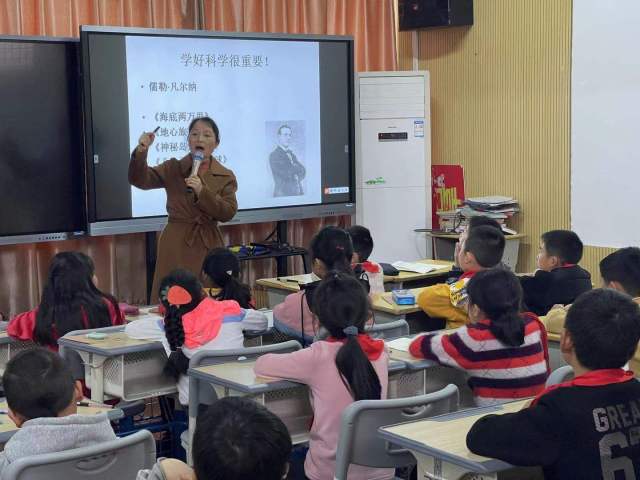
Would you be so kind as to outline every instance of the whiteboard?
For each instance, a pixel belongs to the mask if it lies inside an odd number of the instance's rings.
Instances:
[[[573,0],[572,86],[571,91],[571,227],[578,234],[586,245],[610,247],[640,246],[640,212],[638,197],[640,184],[640,0]]]

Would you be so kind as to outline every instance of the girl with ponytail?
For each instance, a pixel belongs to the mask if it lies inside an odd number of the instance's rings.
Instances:
[[[201,283],[191,272],[178,268],[161,280],[158,294],[165,311],[163,319],[142,319],[129,323],[125,328],[125,332],[133,338],[157,340],[163,343],[168,356],[164,371],[168,375],[176,379],[180,404],[188,405],[188,378],[186,374],[190,358],[197,352],[203,350],[221,350],[242,348],[244,343],[243,331],[248,330],[259,331],[267,328],[267,318],[263,315],[254,315],[254,310],[242,308],[235,300],[216,300],[206,295]]]
[[[314,418],[310,433],[310,446],[305,462],[305,474],[309,479],[320,480],[332,477],[335,470],[335,461],[342,411],[351,403],[358,400],[386,398],[388,382],[388,357],[382,340],[374,340],[365,333],[364,328],[370,313],[369,297],[362,285],[350,272],[328,271],[314,293],[313,310],[317,317],[320,325],[328,331],[330,336],[325,340],[318,340],[308,348],[287,354],[266,354],[257,359],[255,369],[257,375],[286,379],[307,384],[313,397]],[[352,465],[349,471],[349,478],[358,480],[387,479],[393,478],[394,470],[370,468]]]
[[[242,308],[249,309],[255,308],[252,302],[250,288],[246,285],[239,281],[239,261],[236,255],[225,248],[215,248],[208,253],[203,263],[202,269],[203,273],[212,284],[212,288],[211,296],[217,300],[236,300]],[[218,289],[216,293],[213,292]]]
[[[543,391],[549,370],[546,330],[538,318],[533,313],[521,313],[522,291],[518,278],[510,271],[500,268],[494,268],[476,273],[467,285],[469,324],[459,328],[452,332],[432,333],[416,338],[410,346],[410,353],[416,357],[430,359],[442,364],[467,371],[469,378],[468,382],[474,393],[477,405],[489,405],[534,396]]]
[[[311,310],[314,295],[319,282],[303,285],[300,291],[287,296],[284,302],[275,306],[273,310],[274,324],[275,329],[301,341],[304,345],[312,343],[318,332],[318,322]],[[345,230],[335,226],[326,226],[313,237],[310,244],[310,251],[312,263],[312,271],[321,281],[329,271],[335,271],[355,277],[351,268],[351,261],[353,254],[353,248],[350,236]]]
[[[36,309],[22,313],[13,318],[8,326],[7,331],[11,337],[24,341],[33,341],[54,351],[58,350],[57,339],[72,331],[105,327],[124,324],[124,317],[115,298],[97,288],[94,264],[90,257],[80,252],[71,252],[56,253],[50,264],[47,281],[44,287],[39,305]]]

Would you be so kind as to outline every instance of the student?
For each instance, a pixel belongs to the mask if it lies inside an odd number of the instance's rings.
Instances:
[[[82,399],[82,390],[79,383],[74,381],[71,372],[58,355],[44,348],[34,348],[20,352],[8,362],[2,381],[8,407],[8,417],[20,428],[6,444],[0,456],[0,478],[4,467],[22,458],[40,454],[59,452],[81,447],[85,447],[117,439],[105,412],[95,415],[77,415],[77,401]]]
[[[217,300],[235,300],[242,308],[249,309],[256,308],[252,301],[250,288],[238,280],[240,267],[238,257],[226,248],[215,248],[208,253],[203,263],[202,269],[204,276],[208,278],[212,284],[214,290],[219,290],[215,293],[212,292],[211,296]]]
[[[357,277],[365,277],[370,285],[370,294],[377,294],[384,293],[384,276],[381,265],[368,260],[373,250],[374,244],[370,232],[365,226],[355,225],[347,229],[352,241],[354,253],[352,259],[352,266]]]
[[[374,340],[363,331],[369,315],[369,299],[361,283],[350,274],[331,272],[325,276],[314,295],[313,308],[321,325],[328,330],[330,336],[325,340],[316,341],[308,348],[285,354],[266,354],[257,359],[255,367],[256,375],[286,379],[308,384],[313,401],[314,416],[310,434],[309,449],[304,466],[306,476],[313,480],[333,479],[342,411],[355,400],[384,399],[387,395],[389,359],[382,340]],[[348,478],[355,480],[393,478],[393,470],[369,468],[352,464]]]
[[[456,328],[467,322],[467,312],[466,307],[467,299],[466,286],[469,281],[477,272],[491,268],[499,264],[503,255],[505,244],[504,234],[490,226],[480,226],[470,230],[467,237],[459,251],[458,258],[458,264],[464,272],[457,282],[450,284],[444,283],[431,286],[424,289],[417,299],[417,303],[430,317],[445,319],[447,328]]]
[[[466,239],[470,230],[480,226],[490,226],[495,228],[499,231],[504,234],[500,225],[496,220],[486,216],[475,216],[470,218],[467,228],[460,233],[458,241],[455,246],[454,255],[454,266],[451,271],[452,276],[447,282],[455,281],[464,273],[458,264],[458,257],[460,250]],[[501,261],[499,266],[511,271],[510,267]]]
[[[634,379],[633,374],[622,369],[635,351],[640,339],[640,308],[626,295],[610,289],[598,289],[582,294],[569,310],[560,344],[564,358],[574,369],[575,379],[549,388],[534,400],[531,406],[516,413],[497,416],[489,415],[477,421],[467,436],[467,445],[472,452],[505,461],[517,466],[542,466],[547,480],[572,479],[588,480],[640,478],[640,443],[637,438],[640,427],[640,383]]]
[[[351,261],[353,254],[353,248],[350,236],[345,230],[335,226],[326,226],[311,239],[310,250],[312,261],[312,272],[322,280],[328,272],[334,270],[346,273],[352,273],[351,266]],[[277,330],[292,337],[300,339],[304,344],[310,344],[318,333],[318,324],[309,307],[309,298],[310,294],[308,290],[302,290],[287,296],[283,303],[275,306],[273,310],[274,326]]]
[[[131,322],[125,327],[125,332],[133,338],[154,339],[162,342],[169,357],[165,369],[165,373],[176,378],[180,403],[184,405],[188,404],[188,378],[186,374],[190,358],[198,351],[207,350],[211,351],[242,348],[244,341],[243,330],[264,330],[267,326],[267,319],[262,313],[251,309],[242,309],[235,300],[218,301],[206,295],[201,284],[193,274],[185,270],[178,269],[173,271],[161,281],[159,296],[165,311],[164,320],[144,319]]]
[[[467,284],[468,306],[470,323],[449,334],[429,334],[417,338],[410,344],[410,352],[414,357],[426,358],[467,372],[469,376],[468,384],[472,388],[477,405],[488,405],[536,395],[543,390],[549,372],[546,331],[534,314],[520,313],[522,292],[518,277],[505,269],[495,268],[477,273]]]
[[[50,264],[47,282],[44,287],[40,303],[36,309],[19,314],[10,321],[7,331],[11,337],[24,341],[32,341],[56,351],[58,350],[57,340],[70,331],[105,327],[124,324],[124,317],[114,297],[97,289],[93,261],[85,254],[78,252],[62,252],[55,255]]]
[[[545,315],[556,304],[566,305],[571,303],[582,293],[592,289],[591,278],[589,273],[576,264],[582,259],[583,245],[579,238],[574,232],[566,230],[554,230],[542,234],[537,261],[538,269],[534,276],[520,276],[524,294],[524,303],[529,310],[538,315]]]
[[[154,467],[152,471],[144,470],[138,474],[137,480],[274,480],[281,480],[287,477],[288,469],[288,461],[292,448],[292,442],[287,428],[279,418],[263,406],[248,398],[242,397],[226,397],[215,402],[199,415],[194,435],[192,448],[194,468],[192,470],[183,463],[176,460],[160,460]]]
[[[604,287],[613,289],[631,295],[636,303],[640,303],[640,248],[634,247],[626,247],[616,251],[601,260],[599,267]],[[565,306],[557,306],[551,309],[546,316],[545,321],[548,331],[556,333],[560,333],[564,327],[565,318],[570,305]]]

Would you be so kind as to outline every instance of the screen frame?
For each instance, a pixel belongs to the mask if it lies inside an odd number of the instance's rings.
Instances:
[[[6,235],[0,236],[0,245],[7,245],[31,243],[58,241],[73,239],[85,236],[87,228],[86,215],[86,177],[84,144],[84,136],[81,131],[81,135],[77,146],[80,157],[78,163],[81,169],[79,173],[81,177],[81,186],[82,198],[78,200],[83,201],[83,219],[79,230],[59,231],[49,231],[33,232],[24,234]],[[77,70],[75,73],[77,80],[77,88],[81,87],[80,54],[79,38],[69,37],[32,36],[0,35],[0,42],[30,43],[53,44],[66,44],[75,45],[77,65]],[[78,91],[76,100],[79,108],[78,116],[76,120],[78,128],[82,129],[84,120],[82,117],[83,107],[82,102],[83,98],[81,92]]]
[[[343,202],[239,210],[232,220],[220,225],[254,223],[343,215],[353,215],[356,211],[356,186],[355,109],[354,99],[356,84],[356,78],[354,66],[354,41],[352,36],[222,32],[195,30],[161,29],[128,27],[80,26],[80,61],[82,76],[81,80],[84,118],[84,143],[86,176],[87,218],[89,235],[109,235],[123,233],[145,232],[162,230],[167,222],[167,215],[117,220],[99,220],[96,216],[96,191],[95,186],[92,117],[89,44],[88,37],[92,34],[131,35],[170,37],[186,37],[209,38],[316,41],[345,43],[347,47],[347,68],[350,79],[348,83],[349,137],[348,149],[349,163],[349,201]]]

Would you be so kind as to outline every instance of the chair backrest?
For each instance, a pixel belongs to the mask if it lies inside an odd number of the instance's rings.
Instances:
[[[207,365],[236,361],[240,358],[247,359],[255,358],[267,353],[289,353],[300,349],[303,347],[296,341],[291,340],[286,342],[274,344],[235,349],[211,351],[199,351],[190,359],[189,368],[194,368]],[[200,405],[211,405],[217,398],[216,392],[212,385],[193,377],[189,377],[189,416],[193,418],[197,416]]]
[[[67,480],[83,480],[100,478],[107,479],[134,479],[140,469],[151,468],[155,462],[155,443],[153,435],[147,430],[140,430],[132,435],[96,445],[69,450],[61,452],[37,455],[21,458],[7,465],[2,472],[2,480],[49,480],[53,478],[63,478]]]
[[[342,413],[341,428],[337,450],[335,480],[347,480],[348,466],[354,464],[379,468],[397,468],[415,464],[415,458],[406,450],[392,450],[386,441],[379,437],[378,429],[383,426],[418,420],[436,415],[454,412],[458,407],[458,388],[450,383],[443,389],[433,393],[412,397],[388,400],[364,400],[355,402],[347,407]]]
[[[548,387],[562,383],[570,380],[574,377],[574,373],[573,368],[569,365],[565,365],[554,370],[549,376],[546,382],[546,387]]]
[[[410,332],[408,323],[403,318],[395,321],[365,326],[365,331],[373,338],[390,340],[400,337],[409,335]]]

